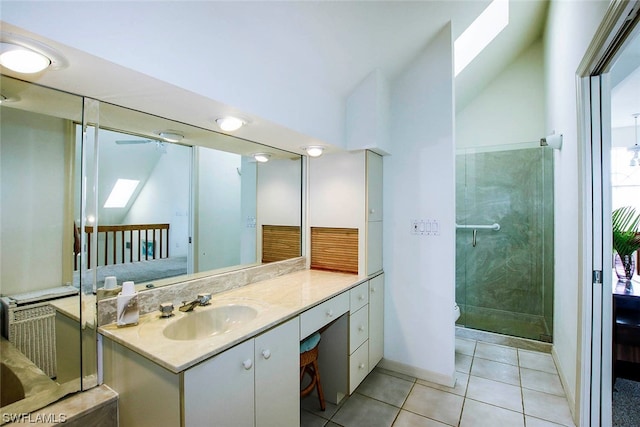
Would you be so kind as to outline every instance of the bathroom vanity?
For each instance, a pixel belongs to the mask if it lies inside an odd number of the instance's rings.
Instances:
[[[327,401],[337,403],[356,388],[382,357],[383,275],[367,276],[312,270],[302,270],[214,295],[209,306],[197,307],[191,312],[184,313],[177,310],[172,318],[161,318],[159,312],[142,315],[137,326],[121,327],[111,324],[98,328],[102,338],[104,382],[119,393],[119,421],[121,426],[165,425],[170,426],[263,426],[300,426],[299,342],[312,333],[321,330],[319,363],[322,383]],[[218,321],[200,321],[195,316]],[[221,326],[220,318],[230,319]]]

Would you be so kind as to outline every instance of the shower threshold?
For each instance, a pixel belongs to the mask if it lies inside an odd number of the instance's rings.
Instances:
[[[456,337],[476,340],[478,341],[518,348],[525,350],[539,351],[540,352],[551,353],[553,347],[551,343],[516,337],[490,332],[468,328],[463,326],[456,325]]]

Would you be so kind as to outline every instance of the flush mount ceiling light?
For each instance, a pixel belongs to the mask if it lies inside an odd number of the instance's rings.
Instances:
[[[256,161],[263,163],[268,162],[271,156],[270,154],[266,153],[256,153],[252,155]]]
[[[227,117],[219,118],[215,120],[220,129],[224,131],[231,132],[237,130],[241,127],[247,122],[239,118],[231,116],[225,116]]]
[[[324,146],[309,146],[304,148],[304,149],[310,157],[318,157],[322,155],[324,150]]]
[[[178,133],[173,131],[163,131],[158,133],[158,134],[164,141],[173,143],[177,143],[183,140],[184,139],[184,135]]]
[[[46,69],[58,69],[68,66],[66,59],[60,53],[46,45],[35,40],[30,39],[20,35],[6,32],[0,32],[0,65],[18,73],[30,74],[40,72]]]

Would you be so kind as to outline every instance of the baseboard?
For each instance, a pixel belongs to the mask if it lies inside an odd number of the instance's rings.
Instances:
[[[576,406],[575,397],[573,393],[571,393],[571,389],[563,372],[560,368],[560,365],[558,357],[555,346],[552,346],[551,354],[558,372],[559,377],[564,390],[571,414],[574,421],[577,419],[576,414]]]
[[[455,385],[455,371],[449,376],[419,368],[399,362],[383,358],[377,366],[381,368],[389,370],[426,381],[453,388]]]

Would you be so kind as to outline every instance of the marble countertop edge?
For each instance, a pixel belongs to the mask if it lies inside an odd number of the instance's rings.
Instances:
[[[302,270],[216,294],[212,299],[213,307],[229,304],[245,304],[256,307],[258,311],[257,317],[235,330],[222,334],[195,340],[173,340],[165,337],[162,332],[169,322],[174,322],[193,313],[182,313],[176,310],[176,315],[169,319],[161,319],[158,312],[141,315],[137,325],[122,327],[112,324],[102,326],[98,330],[101,335],[143,356],[173,373],[177,374],[234,346],[293,318],[305,311],[321,303],[366,281],[367,276],[316,270]],[[207,310],[207,307],[196,307],[194,313]]]

